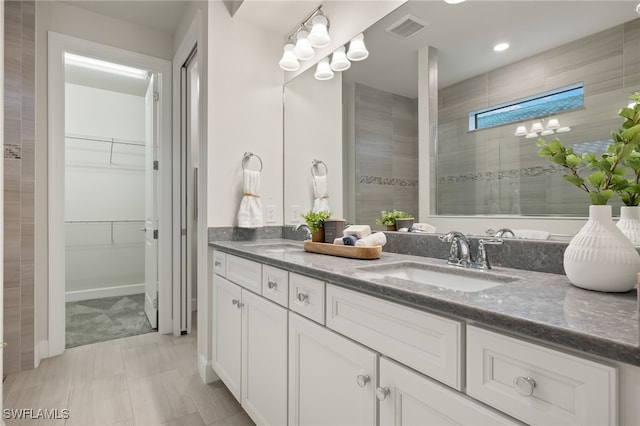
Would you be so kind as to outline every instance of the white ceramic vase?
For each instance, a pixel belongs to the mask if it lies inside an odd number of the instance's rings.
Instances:
[[[640,270],[640,256],[630,241],[614,223],[611,218],[612,212],[611,206],[591,205],[589,209],[589,218],[587,222],[573,238],[564,253],[564,268],[569,281],[575,286],[591,290],[607,292],[625,292],[630,290],[635,286],[637,279],[637,274]]]
[[[616,225],[631,242],[635,246],[640,246],[640,206],[622,206],[620,210],[620,218]]]

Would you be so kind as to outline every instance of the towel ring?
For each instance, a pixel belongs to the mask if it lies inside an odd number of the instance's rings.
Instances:
[[[242,162],[241,162],[243,170],[246,170],[249,160],[253,157],[257,158],[260,164],[260,169],[257,171],[261,172],[263,168],[263,164],[261,158],[257,155],[250,152],[245,152],[243,156]]]
[[[314,170],[317,170],[320,165],[324,166],[325,172],[325,177],[328,173],[328,168],[326,164],[322,161],[321,160],[313,159],[312,162],[311,169],[311,173],[314,177],[318,176],[315,172],[314,174]]]

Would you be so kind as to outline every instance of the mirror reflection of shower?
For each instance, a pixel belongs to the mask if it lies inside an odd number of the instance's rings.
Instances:
[[[145,126],[145,99],[152,76],[146,70],[67,52],[65,56],[65,222],[66,347],[70,347],[153,331],[144,313],[145,253],[145,189],[145,144],[149,138]]]

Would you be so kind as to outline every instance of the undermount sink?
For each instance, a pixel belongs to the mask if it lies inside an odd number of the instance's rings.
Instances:
[[[400,262],[388,264],[358,267],[358,269],[379,274],[385,276],[421,284],[468,292],[480,291],[519,280],[516,277],[494,273],[489,271],[459,268],[445,265],[441,266],[425,264],[414,262]]]
[[[272,253],[280,253],[300,251],[304,250],[302,245],[295,244],[291,243],[282,243],[276,242],[274,243],[263,243],[247,244],[244,246],[248,247],[264,249],[265,252]]]

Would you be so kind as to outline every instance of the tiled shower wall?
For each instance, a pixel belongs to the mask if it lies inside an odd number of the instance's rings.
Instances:
[[[34,209],[35,93],[35,6],[34,1],[5,1],[5,12],[4,33],[5,47],[4,68],[5,72],[4,89],[4,138],[5,142],[4,155],[4,337],[8,345],[4,351],[4,372],[9,373],[32,368],[34,364]]]
[[[380,215],[380,210],[403,210],[418,218],[418,142],[417,99],[412,99],[359,84],[355,86],[355,144],[356,176],[356,200],[355,205],[356,223],[373,224]]]
[[[438,162],[437,167],[437,214],[496,214],[564,215],[587,216],[589,200],[587,195],[562,179],[563,169],[537,154],[536,140],[513,136],[518,123],[468,132],[468,114],[472,111],[578,82],[584,82],[584,109],[556,114],[562,126],[570,126],[573,131],[559,135],[565,145],[608,140],[612,130],[619,129],[622,121],[617,115],[618,110],[629,102],[628,95],[640,89],[640,18],[445,88],[439,94]],[[522,123],[531,126],[533,119]]]

